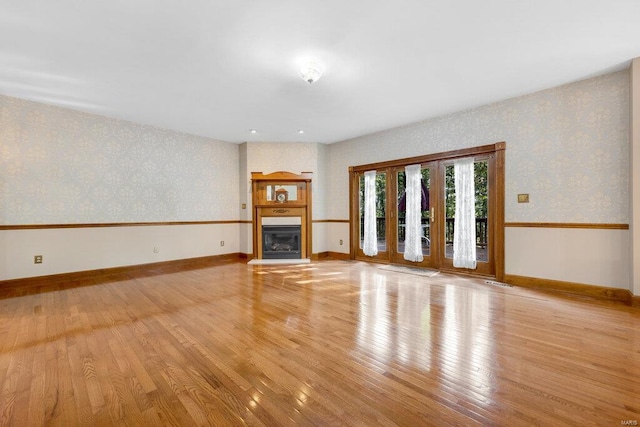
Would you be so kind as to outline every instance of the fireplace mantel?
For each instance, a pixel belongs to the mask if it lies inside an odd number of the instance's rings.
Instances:
[[[268,224],[278,224],[278,222],[289,223],[293,220],[301,225],[301,258],[310,258],[312,253],[312,223],[311,212],[312,188],[311,184],[312,178],[312,172],[302,172],[300,175],[282,171],[266,174],[259,172],[252,172],[252,192],[253,218],[252,222],[253,228],[253,259],[263,259],[262,242],[262,227],[264,218],[269,218]]]

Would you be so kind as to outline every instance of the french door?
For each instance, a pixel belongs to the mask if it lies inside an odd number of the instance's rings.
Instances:
[[[357,245],[353,249],[356,257],[382,261],[388,260],[389,256],[389,242],[388,235],[389,229],[387,224],[388,214],[388,209],[387,196],[389,185],[388,171],[384,170],[376,170],[375,179],[375,200],[374,204],[375,214],[375,245],[377,248],[377,254],[365,254],[365,182],[366,180],[364,172],[356,174],[351,187],[354,188],[357,195],[357,229],[356,233],[352,233],[351,241],[357,241]],[[356,240],[353,236],[357,236]]]
[[[436,223],[435,206],[437,197],[435,189],[438,181],[437,176],[437,163],[420,164],[420,176],[421,180],[420,187],[420,247],[423,259],[422,261],[405,261],[407,230],[407,197],[406,174],[404,167],[392,167],[392,174],[393,178],[392,187],[396,202],[391,206],[393,222],[390,228],[392,244],[390,250],[390,260],[395,263],[426,267],[437,267],[438,245],[437,245],[439,230]]]
[[[352,210],[352,257],[359,259],[468,273],[496,277],[503,269],[504,182],[503,177],[504,145],[497,151],[493,145],[454,152],[351,168]],[[475,233],[476,269],[462,269],[454,267],[454,236],[456,224],[455,160],[472,157],[474,166],[475,212]],[[409,261],[405,259],[407,244],[406,166],[420,164],[420,223],[419,230],[422,261]],[[364,173],[375,169],[375,211],[377,254],[373,255],[364,253],[365,204]]]

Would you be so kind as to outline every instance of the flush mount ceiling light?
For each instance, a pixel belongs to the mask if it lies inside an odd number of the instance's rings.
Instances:
[[[255,129],[250,129],[250,133],[255,134],[257,133],[257,130]]]
[[[302,63],[299,70],[301,78],[311,84],[319,79],[322,75],[324,71],[324,67],[318,61],[314,60],[307,60]]]
[[[304,134],[304,130],[301,129],[299,130],[298,131],[299,134]]]

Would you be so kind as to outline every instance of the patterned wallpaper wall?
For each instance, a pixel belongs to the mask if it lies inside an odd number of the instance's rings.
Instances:
[[[312,216],[316,220],[322,218],[322,208],[324,204],[324,191],[321,178],[319,164],[319,151],[324,149],[316,143],[268,143],[252,142],[246,144],[247,158],[247,180],[249,184],[251,177],[251,172],[262,172],[267,174],[279,171],[291,172],[297,174],[304,172],[313,172],[312,186],[313,194],[312,207],[313,211]],[[251,204],[251,195],[247,195],[248,204]]]
[[[329,190],[336,201],[328,205],[328,218],[348,219],[348,167],[357,165],[421,155],[506,141],[506,222],[561,222],[628,223],[629,209],[628,179],[629,175],[629,71],[621,71],[493,104],[330,145],[328,150]],[[530,204],[517,204],[517,193],[530,193]]]
[[[507,141],[506,221],[628,223],[628,181],[629,85],[626,70],[458,113],[321,147],[316,144],[247,144],[246,172],[261,170],[266,173],[278,170],[314,172],[314,218],[348,219],[348,166],[470,147],[502,141]],[[240,189],[240,149],[237,145],[8,97],[0,95],[0,224],[26,224],[221,220],[240,218],[240,200],[248,189]],[[516,204],[516,193],[529,193],[531,203]]]
[[[238,218],[238,145],[228,143],[23,100],[0,95],[0,224],[33,224],[229,220]]]
[[[269,143],[259,142],[247,142],[248,152],[247,158],[250,178],[251,172],[262,172],[266,174],[279,171],[285,171],[298,174],[302,172],[313,172],[317,170],[317,144],[313,143],[283,143],[273,142]]]

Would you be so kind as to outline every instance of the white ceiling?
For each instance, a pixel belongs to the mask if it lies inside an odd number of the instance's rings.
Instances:
[[[540,90],[626,67],[630,59],[640,56],[640,0],[316,0],[102,0],[0,0],[0,93],[8,95],[238,143],[245,141],[305,141],[330,143]],[[307,55],[321,60],[326,68],[323,78],[311,85],[299,78],[297,62]]]

